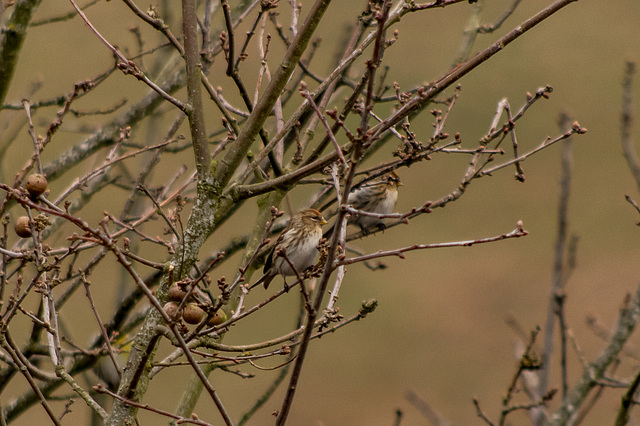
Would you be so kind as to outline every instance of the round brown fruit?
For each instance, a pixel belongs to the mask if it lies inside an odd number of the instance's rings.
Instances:
[[[47,190],[48,182],[45,176],[41,174],[33,174],[29,176],[28,175],[25,186],[27,190],[32,197],[37,197],[44,193]]]
[[[208,320],[207,325],[212,326],[218,325],[223,323],[227,321],[227,317],[226,313],[222,310],[221,309],[217,311],[215,315]]]
[[[169,290],[168,295],[169,299],[178,303],[182,301],[186,295],[187,293],[183,288],[179,286],[174,284]]]
[[[180,319],[180,312],[178,309],[178,304],[172,301],[166,303],[163,307],[164,312],[168,315],[170,319],[175,321]]]
[[[14,225],[14,229],[17,235],[22,238],[27,238],[31,236],[30,220],[28,216],[20,216],[15,220]]]
[[[191,324],[198,324],[203,319],[204,315],[204,311],[200,307],[193,303],[189,303],[184,307],[183,312],[183,318],[186,323]]]

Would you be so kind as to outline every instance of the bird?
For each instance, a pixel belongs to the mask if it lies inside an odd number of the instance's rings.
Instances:
[[[372,182],[366,183],[350,193],[347,199],[347,203],[352,205],[355,209],[384,215],[392,213],[397,202],[398,194],[398,187],[402,185],[399,177],[395,171],[391,172]],[[380,218],[376,217],[361,215],[354,215],[349,219],[348,223],[358,225],[364,233],[374,225],[384,230],[384,220]]]
[[[395,171],[391,171],[378,179],[361,185],[350,193],[347,198],[347,204],[349,204],[355,209],[367,212],[385,215],[392,213],[397,202],[398,194],[398,187],[402,185],[399,177]],[[352,214],[347,223],[351,225],[358,225],[365,235],[371,227],[375,226],[382,230],[385,228],[384,219],[371,216]],[[326,239],[332,233],[333,227],[323,235]]]
[[[286,277],[301,274],[309,267],[314,264],[318,255],[317,247],[322,237],[322,225],[327,223],[321,213],[314,209],[304,209],[295,214],[291,219],[289,223],[279,236],[265,263],[263,270],[264,276],[249,288],[252,288],[262,283],[266,290],[272,281],[277,275],[282,275],[285,279],[284,284],[287,291]]]

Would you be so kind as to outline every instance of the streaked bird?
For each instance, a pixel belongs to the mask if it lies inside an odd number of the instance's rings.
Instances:
[[[384,215],[392,213],[398,198],[398,187],[402,185],[399,177],[395,171],[389,173],[374,181],[364,184],[349,194],[347,201],[353,208],[367,212],[380,214]],[[358,225],[364,233],[373,226],[384,229],[384,219],[362,215],[354,215],[349,219],[348,223]]]
[[[322,225],[327,223],[319,211],[312,209],[306,209],[299,212],[292,217],[289,223],[279,236],[273,248],[269,254],[263,269],[264,276],[254,284],[251,288],[263,283],[265,290],[276,276],[281,275],[285,278],[285,288],[288,288],[286,281],[286,276],[295,276],[296,272],[301,275],[306,269],[314,264],[318,255],[317,245],[322,237]]]

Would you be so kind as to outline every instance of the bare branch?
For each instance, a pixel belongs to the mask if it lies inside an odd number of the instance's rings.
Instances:
[[[621,122],[621,139],[624,156],[627,161],[628,166],[636,182],[639,189],[640,187],[640,165],[633,141],[632,134],[632,128],[634,116],[633,107],[633,78],[636,71],[636,63],[631,61],[627,61],[622,86],[623,92]]]
[[[186,112],[187,108],[178,100],[170,95],[159,86],[152,81],[138,68],[134,62],[128,59],[115,47],[106,40],[91,23],[81,9],[77,5],[74,0],[69,0],[85,23],[100,40],[104,44],[108,47],[117,58],[121,61],[118,65],[118,68],[125,74],[130,74],[146,84],[166,100],[173,104],[182,111]]]
[[[381,251],[367,255],[359,256],[345,259],[336,263],[339,265],[347,265],[355,263],[383,257],[395,256],[404,259],[404,253],[409,251],[449,247],[469,247],[478,244],[494,242],[506,239],[523,237],[529,234],[522,227],[522,223],[518,222],[515,229],[508,233],[492,237],[479,239],[444,243],[422,244],[418,244],[393,250],[385,251]]]
[[[567,138],[563,143],[561,162],[560,196],[558,206],[558,227],[555,248],[555,255],[553,273],[545,333],[544,351],[543,355],[544,359],[551,359],[554,343],[554,333],[556,316],[563,323],[562,306],[564,298],[563,291],[566,274],[566,249],[568,234],[568,219],[569,215],[568,208],[570,198],[572,171],[572,162],[571,139]],[[540,373],[539,394],[546,394],[550,367],[549,363],[545,363]],[[568,115],[562,113],[559,123],[561,130],[566,132],[570,125],[570,119]],[[563,355],[562,359],[566,361],[566,337],[565,328],[561,326],[560,333],[563,344],[561,348]],[[566,395],[566,364],[563,369],[563,400]]]
[[[597,386],[599,380],[604,377],[605,371],[615,360],[636,326],[640,315],[640,287],[639,285],[632,299],[631,297],[620,310],[618,321],[613,335],[607,347],[603,350],[595,361],[591,362],[583,372],[581,377],[569,392],[562,405],[557,411],[552,420],[552,425],[564,425],[582,404],[593,387]]]

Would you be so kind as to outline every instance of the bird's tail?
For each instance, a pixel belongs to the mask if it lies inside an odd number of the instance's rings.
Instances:
[[[250,290],[257,286],[261,284],[263,284],[264,288],[267,289],[271,282],[275,277],[277,275],[272,275],[267,273],[249,288],[249,290]]]

